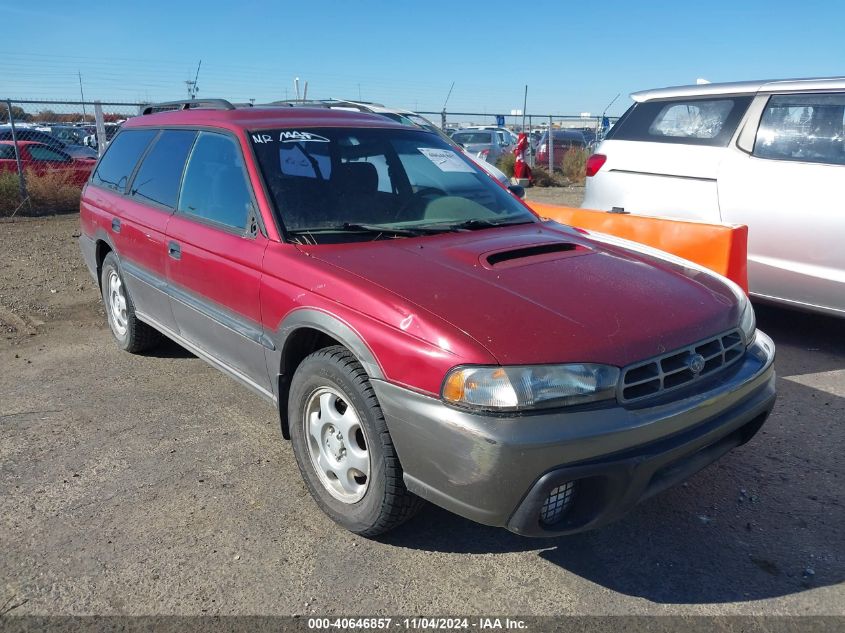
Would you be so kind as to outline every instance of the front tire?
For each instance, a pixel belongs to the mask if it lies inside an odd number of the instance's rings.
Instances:
[[[162,336],[159,332],[139,320],[136,315],[134,305],[122,277],[117,257],[111,252],[106,255],[101,268],[101,290],[108,322],[112,333],[120,348],[131,353],[139,353],[153,348],[160,343]]]
[[[323,512],[340,525],[356,534],[371,537],[387,532],[412,517],[423,504],[423,500],[408,491],[403,480],[403,472],[377,399],[363,367],[347,349],[341,346],[332,346],[313,353],[304,359],[297,369],[291,382],[288,410],[289,427],[295,455],[304,480],[312,496]]]

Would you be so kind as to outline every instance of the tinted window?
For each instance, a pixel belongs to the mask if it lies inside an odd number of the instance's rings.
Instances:
[[[716,98],[698,99],[685,99],[652,101],[636,104],[613,128],[607,138],[617,140],[628,140],[718,146],[726,146],[751,100],[751,96],[733,97],[720,97]]]
[[[836,164],[845,164],[845,94],[816,94],[812,95],[776,95],[771,97],[762,116],[755,143],[753,155],[763,158]]]
[[[28,148],[30,156],[34,160],[58,162],[68,162],[71,160],[69,156],[56,150],[54,150],[42,145],[30,145]]]
[[[93,183],[113,190],[123,192],[135,166],[151,140],[156,136],[158,130],[144,129],[142,130],[128,130],[117,136],[109,146],[98,166],[92,180]]]
[[[252,200],[240,151],[234,140],[225,135],[201,131],[188,161],[179,201],[179,211],[207,219],[226,226],[242,229],[246,227],[246,222]]]
[[[196,136],[195,131],[167,130],[162,132],[151,149],[146,155],[133,181],[130,191],[131,195],[140,199],[157,203],[171,208],[175,208],[185,163]]]
[[[492,144],[491,132],[483,131],[481,132],[462,132],[456,133],[451,137],[455,142],[463,144]]]
[[[16,158],[14,149],[14,145],[0,145],[0,159],[10,159],[14,160]]]

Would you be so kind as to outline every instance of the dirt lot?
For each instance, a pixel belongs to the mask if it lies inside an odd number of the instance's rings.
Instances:
[[[562,539],[530,540],[468,522],[431,506],[407,526],[376,542],[341,531],[314,506],[302,483],[289,445],[281,440],[273,410],[254,395],[172,343],[145,357],[118,352],[105,325],[101,302],[78,254],[76,216],[0,222],[0,569],[0,613],[13,608],[15,614],[589,614],[845,614],[845,459],[845,345],[841,321],[760,307],[757,321],[778,343],[779,402],[769,422],[755,439],[687,482],[643,504],[628,518],[595,532]]]

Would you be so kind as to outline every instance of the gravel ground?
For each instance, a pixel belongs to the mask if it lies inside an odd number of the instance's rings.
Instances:
[[[76,216],[0,222],[0,551],[0,610],[21,614],[658,614],[845,614],[845,526],[842,447],[845,434],[845,347],[841,321],[764,307],[758,308],[758,323],[778,343],[779,402],[758,437],[685,483],[642,504],[629,517],[595,532],[560,539],[532,540],[474,524],[430,506],[412,522],[380,540],[366,540],[342,531],[322,514],[307,495],[289,445],[280,438],[275,414],[265,402],[172,343],[144,357],[119,352],[106,329],[101,301],[78,253]]]

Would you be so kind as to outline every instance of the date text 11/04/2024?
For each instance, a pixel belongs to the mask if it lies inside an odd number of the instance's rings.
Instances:
[[[307,622],[308,629],[318,631],[345,630],[385,630],[397,628],[408,630],[465,630],[469,629],[488,630],[527,630],[527,624],[524,620],[518,619],[493,617],[463,618],[429,617],[401,618],[388,618],[382,617],[376,618],[356,617],[354,618],[309,618]]]

